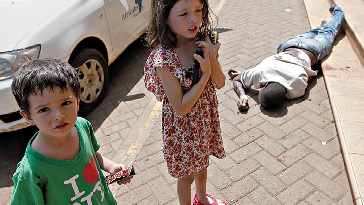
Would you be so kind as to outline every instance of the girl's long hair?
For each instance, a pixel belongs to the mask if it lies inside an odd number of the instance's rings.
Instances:
[[[160,45],[161,45],[165,48],[169,49],[175,47],[177,43],[176,35],[172,32],[166,22],[172,8],[177,2],[182,0],[152,0],[151,9],[151,15],[150,22],[147,33],[147,40],[152,49]],[[217,22],[217,17],[213,13],[209,7],[208,0],[200,0],[203,6],[202,11],[202,20],[200,28],[197,35],[197,39],[204,39],[213,28],[212,24],[213,20],[210,14],[213,14]]]

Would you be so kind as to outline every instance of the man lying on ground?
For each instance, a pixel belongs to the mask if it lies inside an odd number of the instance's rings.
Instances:
[[[249,110],[248,98],[244,91],[252,86],[256,89],[259,89],[258,99],[260,104],[266,109],[274,108],[280,106],[284,102],[285,98],[293,99],[303,96],[307,87],[309,78],[317,75],[317,71],[312,70],[311,66],[315,65],[330,53],[333,45],[334,40],[338,32],[342,25],[344,18],[344,12],[338,5],[332,5],[329,10],[332,15],[329,21],[323,21],[320,27],[311,30],[307,32],[284,41],[278,45],[277,54],[268,57],[255,67],[247,70],[241,73],[233,69],[229,70],[228,74],[233,81],[234,90],[239,98],[237,102],[239,111]]]

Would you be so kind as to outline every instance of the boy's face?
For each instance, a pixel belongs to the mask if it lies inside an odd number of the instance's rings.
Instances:
[[[21,111],[20,113],[31,125],[35,125],[39,128],[41,133],[47,136],[52,137],[60,137],[68,135],[74,126],[77,118],[77,114],[79,107],[79,100],[73,92],[71,88],[64,91],[57,87],[53,90],[49,88],[44,90],[42,95],[30,95],[28,98],[30,116]]]

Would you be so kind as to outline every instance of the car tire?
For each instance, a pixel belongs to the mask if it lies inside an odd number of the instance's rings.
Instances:
[[[99,105],[104,98],[107,92],[108,88],[108,66],[103,56],[100,52],[95,49],[91,48],[86,48],[79,52],[71,63],[72,67],[78,68],[78,71],[80,83],[80,105],[79,114],[87,114]]]

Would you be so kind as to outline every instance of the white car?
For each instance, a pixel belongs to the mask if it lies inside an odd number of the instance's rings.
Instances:
[[[97,106],[103,99],[107,90],[108,78],[108,67],[126,48],[146,31],[150,16],[150,0],[18,0],[8,1],[0,1],[0,25],[1,29],[0,38],[0,133],[17,130],[28,126],[27,122],[19,116],[19,109],[11,90],[12,77],[22,63],[30,59],[34,59],[51,57],[63,59],[75,67],[80,67],[81,96],[80,113],[87,113]]]

